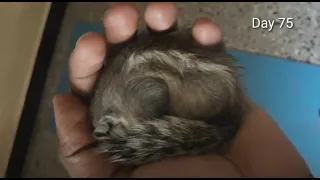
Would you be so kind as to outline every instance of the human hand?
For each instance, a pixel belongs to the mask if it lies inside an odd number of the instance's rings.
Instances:
[[[250,102],[250,110],[246,116],[243,126],[237,136],[230,150],[225,156],[215,155],[210,155],[194,157],[178,157],[138,167],[124,168],[108,162],[108,154],[98,154],[91,148],[82,149],[93,142],[91,126],[86,120],[87,108],[77,97],[85,98],[92,92],[99,71],[102,67],[104,58],[107,52],[108,45],[104,38],[94,32],[82,36],[78,41],[75,48],[70,57],[70,78],[72,90],[78,97],[71,94],[57,95],[54,99],[54,109],[60,148],[61,161],[71,177],[308,177],[309,172],[303,160],[285,136],[269,116],[252,102]],[[138,15],[137,10],[131,5],[127,3],[120,3],[111,8],[104,18],[104,26],[108,43],[118,44],[126,41],[134,35],[137,29]],[[177,10],[173,3],[150,3],[146,9],[144,18],[149,28],[160,33],[173,27],[177,19]],[[218,44],[222,39],[222,34],[219,28],[208,19],[204,18],[197,21],[193,27],[193,37],[200,44],[207,46]]]

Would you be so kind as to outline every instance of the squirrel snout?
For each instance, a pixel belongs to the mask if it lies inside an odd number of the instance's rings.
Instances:
[[[105,122],[99,122],[99,123],[95,129],[94,128],[93,134],[94,138],[98,140],[102,140],[106,139],[106,138],[111,130],[113,125],[112,124],[111,122],[107,122],[103,121]]]

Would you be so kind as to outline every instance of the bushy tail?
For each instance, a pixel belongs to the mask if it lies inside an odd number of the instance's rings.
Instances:
[[[215,153],[220,151],[232,138],[238,128],[230,126],[220,127],[214,125],[210,125],[203,121],[188,120],[171,116],[167,116],[162,119],[156,119],[145,121],[140,121],[143,123],[134,125],[128,129],[123,127],[113,127],[119,129],[113,129],[109,137],[101,143],[99,149],[104,152],[109,152],[111,161],[125,165],[138,165],[161,160],[169,157],[185,155],[196,155],[208,153]]]

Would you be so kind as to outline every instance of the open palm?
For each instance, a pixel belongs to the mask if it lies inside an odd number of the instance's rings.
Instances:
[[[88,97],[93,89],[99,71],[102,67],[104,58],[107,52],[108,45],[105,39],[110,43],[117,44],[129,40],[137,31],[138,17],[137,11],[130,3],[119,3],[110,9],[104,18],[104,23],[106,38],[94,33],[85,34],[78,41],[75,48],[70,57],[70,78],[73,94],[57,95],[54,99],[54,109],[58,135],[60,144],[60,153],[61,161],[71,177],[309,177],[309,172],[303,160],[271,118],[253,103],[247,115],[243,126],[235,140],[233,145],[229,152],[223,156],[216,155],[192,157],[179,157],[138,167],[120,167],[108,161],[108,154],[98,154],[92,149],[86,147],[93,142],[92,130],[86,119],[87,107],[79,100]],[[177,9],[173,3],[150,3],[146,9],[144,18],[149,28],[158,32],[167,31],[177,23]],[[213,46],[222,40],[222,34],[218,27],[208,19],[204,18],[198,20],[194,25],[192,31],[194,39],[202,45]]]

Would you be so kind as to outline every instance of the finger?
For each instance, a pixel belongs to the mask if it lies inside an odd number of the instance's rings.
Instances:
[[[122,168],[118,168],[116,172],[113,174],[113,178],[127,178],[131,177],[131,176],[134,171],[134,169],[137,167],[120,167]]]
[[[112,177],[116,167],[111,164],[107,163],[108,157],[106,154],[99,154],[95,151],[91,149],[89,150],[83,151],[71,157],[65,158],[67,157],[62,157],[61,161],[63,165],[69,174],[72,178],[108,178]]]
[[[79,101],[79,100],[71,95],[59,95],[55,97],[53,102],[54,106],[54,113],[56,121],[58,140],[59,138],[59,144],[61,159],[65,167],[69,173],[73,177],[110,177],[114,171],[115,167],[107,162],[108,158],[107,154],[99,154],[94,151],[95,150],[89,149],[78,151],[93,142],[92,132],[90,127],[86,120],[86,109]]]
[[[178,12],[177,8],[174,3],[170,2],[154,2],[147,5],[145,12],[144,17],[148,27],[150,29],[158,32],[163,31],[167,31],[167,30],[172,28],[176,25]]]
[[[70,75],[71,87],[73,91],[79,95],[84,96],[88,95],[92,90],[98,76],[98,72],[102,67],[104,59],[106,55],[106,43],[103,37],[95,33],[87,33],[82,36],[78,41],[74,50],[71,55],[70,60]],[[106,35],[108,39],[111,43],[119,43],[127,40],[133,35],[137,28],[138,18],[138,14],[136,9],[132,5],[125,3],[119,3],[110,9],[106,14],[104,18],[104,24],[106,31]]]
[[[196,41],[202,45],[207,46],[215,45],[221,42],[222,40],[222,33],[219,27],[210,20],[211,19],[205,18],[201,18],[193,25],[192,32],[193,37]]]
[[[71,95],[58,95],[53,100],[55,120],[56,120],[57,133],[59,140],[60,149],[63,156],[70,156],[81,148],[90,144],[94,141],[93,137],[92,137],[90,125],[86,121],[86,116],[87,110],[80,102],[80,101]]]
[[[165,177],[178,178],[185,177],[192,178],[190,177],[207,178],[209,177],[214,178],[224,178],[228,177],[233,178],[237,178],[241,177],[241,174],[235,166],[223,157],[216,155],[207,155],[203,156],[199,156],[179,157],[169,159],[155,163],[140,166],[134,171],[131,177],[136,178],[141,178],[145,177],[154,178],[167,178]]]
[[[98,76],[98,72],[102,67],[105,55],[106,55],[106,44],[104,38],[99,35],[95,33],[88,33],[81,36],[76,44],[75,48],[71,54],[69,62],[70,75],[70,79],[72,91],[79,95],[84,96],[88,95],[92,90]]]
[[[104,25],[106,35],[108,42],[116,44],[121,43],[128,40],[129,39],[134,35],[137,30],[138,24],[138,12],[136,8],[130,3],[117,3],[105,14],[103,23]]]

